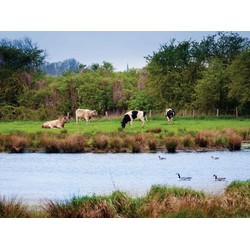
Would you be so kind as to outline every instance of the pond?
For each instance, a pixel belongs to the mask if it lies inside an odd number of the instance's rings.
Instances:
[[[14,154],[0,153],[0,196],[7,198],[17,197],[28,203],[37,203],[44,202],[44,199],[59,200],[69,199],[75,196],[96,194],[101,195],[109,194],[118,189],[126,192],[132,196],[140,196],[145,195],[152,185],[163,185],[192,188],[196,190],[202,190],[208,193],[215,194],[223,192],[226,186],[230,184],[233,180],[245,180],[250,179],[250,149],[246,149],[236,152],[223,151],[205,152],[180,152],[173,154],[160,152],[156,153],[141,153],[137,154],[121,153],[114,154],[110,153],[106,154],[87,153],[81,154],[57,154],[35,153]],[[180,181],[175,173],[180,173],[181,176],[192,176],[192,181]],[[215,181],[213,175],[215,174],[221,177],[226,177],[226,181],[222,182]],[[158,155],[167,158],[164,160],[159,160]],[[216,161],[210,156],[219,157]]]

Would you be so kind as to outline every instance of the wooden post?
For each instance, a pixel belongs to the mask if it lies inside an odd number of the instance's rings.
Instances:
[[[217,113],[216,115],[218,118],[219,114],[219,109],[217,109]]]
[[[236,118],[238,118],[238,107],[236,107]]]
[[[106,110],[105,112],[105,116],[108,116],[108,112]]]
[[[193,110],[193,118],[195,115],[195,110]]]
[[[152,110],[150,110],[149,113],[149,118],[151,118],[152,114]]]

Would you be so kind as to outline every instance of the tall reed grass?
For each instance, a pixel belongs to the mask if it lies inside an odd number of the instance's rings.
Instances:
[[[224,194],[213,196],[200,191],[196,191],[188,188],[172,187],[156,185],[151,187],[148,193],[142,197],[132,197],[124,192],[118,190],[107,196],[78,196],[68,200],[60,201],[45,200],[44,205],[39,209],[32,210],[21,202],[15,199],[7,200],[4,198],[0,198],[0,217],[19,218],[39,217],[50,218],[161,218],[163,217],[174,218],[240,218],[238,217],[246,218],[250,217],[250,180],[245,181],[233,181],[226,189]]]

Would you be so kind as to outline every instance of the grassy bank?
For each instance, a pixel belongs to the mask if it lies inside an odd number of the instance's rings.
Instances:
[[[9,201],[3,198],[0,199],[0,218],[7,217],[12,218],[16,217],[29,218],[35,217],[50,218],[161,218],[163,217],[170,218],[250,218],[250,180],[241,182],[236,180],[230,184],[222,195],[216,196],[207,195],[202,192],[195,191],[191,189],[162,186],[153,186],[145,197],[135,198],[130,197],[126,193],[119,191],[115,191],[109,196],[94,196],[73,197],[72,199],[58,202],[47,200],[44,205],[39,208],[33,209],[27,206],[20,201],[14,200]]]
[[[177,150],[191,150],[222,149],[239,150],[241,145],[242,140],[250,140],[250,119],[225,119],[211,118],[207,119],[199,118],[184,118],[180,117],[175,119],[174,124],[167,124],[166,119],[151,119],[142,130],[140,122],[135,121],[132,129],[129,125],[124,129],[120,129],[120,119],[99,119],[92,121],[89,126],[83,122],[80,126],[73,121],[66,124],[64,129],[41,129],[42,123],[29,121],[25,122],[16,121],[10,122],[0,122],[0,151],[15,152],[35,152],[68,153],[93,152],[154,152],[158,150],[165,150],[169,152],[174,152]]]

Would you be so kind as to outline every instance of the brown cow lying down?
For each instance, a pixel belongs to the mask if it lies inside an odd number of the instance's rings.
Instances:
[[[64,128],[64,124],[69,122],[69,117],[67,116],[63,117],[62,117],[56,120],[45,122],[42,126],[42,128]]]

